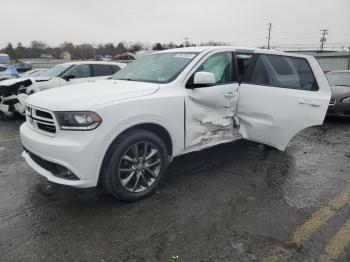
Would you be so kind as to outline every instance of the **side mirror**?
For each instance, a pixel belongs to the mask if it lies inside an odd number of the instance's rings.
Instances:
[[[187,85],[186,87],[190,89],[207,87],[212,86],[216,84],[215,75],[212,73],[202,71],[204,72],[198,72],[194,74],[193,83]]]
[[[73,75],[66,75],[61,78],[65,79],[67,81],[71,80],[69,79],[73,79],[76,77]]]

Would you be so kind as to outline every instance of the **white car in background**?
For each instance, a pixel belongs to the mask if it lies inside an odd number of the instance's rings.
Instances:
[[[36,92],[42,91],[53,88],[68,85],[86,82],[93,82],[107,78],[126,66],[126,64],[122,63],[91,61],[82,61],[80,62],[70,62],[57,65],[35,77],[24,77],[16,79],[5,80],[0,82],[0,113],[3,118],[10,118],[15,114],[25,115],[25,109],[24,104],[28,96]]]
[[[20,77],[36,77],[40,76],[40,75],[48,70],[47,68],[37,68],[35,69],[34,69],[27,71],[23,73],[21,73]]]
[[[21,139],[24,149],[23,156],[31,167],[52,182],[75,187],[92,187],[98,185],[117,198],[128,201],[137,200],[154,192],[164,177],[169,163],[177,156],[243,138],[272,146],[283,151],[295,135],[305,128],[323,123],[331,95],[330,87],[322,70],[314,57],[277,51],[228,47],[194,47],[161,51],[142,57],[115,74],[108,80],[55,89],[35,94],[28,98],[26,106],[26,122],[20,128]]]

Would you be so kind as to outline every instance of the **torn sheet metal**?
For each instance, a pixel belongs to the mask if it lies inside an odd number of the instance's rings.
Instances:
[[[238,122],[235,116],[236,107],[238,99],[238,83],[232,83],[232,84],[213,86],[209,88],[187,89],[186,90],[187,95],[185,99],[186,105],[186,146],[188,152],[197,150],[218,144],[235,140],[241,137],[238,132]]]
[[[11,117],[15,114],[25,115],[25,101],[29,95],[33,93],[38,91],[38,87],[33,79],[27,78],[29,79],[17,79],[5,80],[0,82],[0,112],[3,116],[7,117]]]
[[[208,113],[205,115],[199,115],[193,119],[193,125],[187,126],[187,139],[192,143],[188,147],[186,151],[192,151],[199,150],[206,147],[213,146],[219,144],[223,142],[228,142],[236,140],[243,137],[238,133],[238,123],[235,115],[231,111],[229,115],[224,116],[220,115],[219,116],[220,112],[213,111]]]

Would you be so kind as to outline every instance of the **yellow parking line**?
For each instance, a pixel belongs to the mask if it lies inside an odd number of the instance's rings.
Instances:
[[[350,186],[341,192],[337,197],[330,201],[328,206],[321,209],[317,211],[307,220],[300,226],[296,230],[293,235],[292,242],[298,244],[310,238],[313,233],[324,224],[333,216],[345,205],[350,202]],[[326,251],[327,256],[324,257],[324,259],[331,257],[337,257],[350,241],[350,225],[344,225],[334,238],[330,241],[328,249]],[[286,261],[292,256],[292,252],[287,249],[281,247],[277,247],[272,251],[270,256],[263,258],[263,262],[270,262],[277,261],[279,262]],[[338,241],[342,241],[341,245]],[[331,260],[323,260],[326,262]]]
[[[327,207],[321,209],[316,212],[302,225],[297,228],[293,235],[293,242],[299,243],[310,238],[313,233],[320,227],[324,224],[342,208],[346,204],[350,202],[350,187],[342,191],[341,194],[331,201]]]
[[[334,261],[350,243],[350,220],[348,220],[339,230],[334,236],[328,243],[325,249],[325,254],[321,255],[319,260],[322,262],[327,262]]]

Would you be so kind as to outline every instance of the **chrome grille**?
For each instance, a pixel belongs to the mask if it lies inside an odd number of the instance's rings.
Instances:
[[[45,133],[55,134],[56,132],[56,127],[53,115],[49,112],[41,109],[37,109],[32,107],[27,106],[26,109],[26,121],[35,129],[37,129]]]

